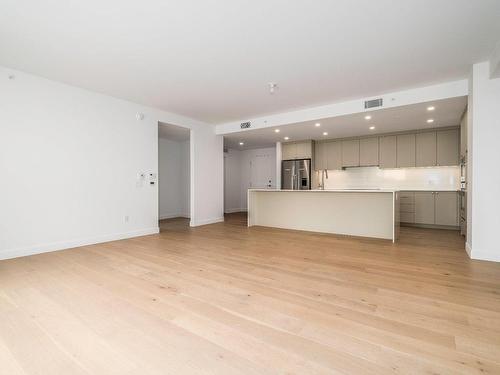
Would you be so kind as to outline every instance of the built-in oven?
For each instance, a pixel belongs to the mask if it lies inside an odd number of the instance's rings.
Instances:
[[[466,237],[467,223],[467,156],[465,155],[460,158],[460,185],[459,200],[460,198],[459,207],[460,207],[459,214],[459,221],[461,234]]]
[[[466,156],[462,156],[460,162],[460,186],[461,190],[466,190],[467,186],[467,163]]]
[[[466,236],[467,224],[467,191],[463,189],[459,191],[459,209],[460,207],[459,213],[459,217],[460,231],[463,236]]]

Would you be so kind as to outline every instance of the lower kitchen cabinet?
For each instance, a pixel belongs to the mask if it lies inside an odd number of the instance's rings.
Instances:
[[[421,225],[431,225],[453,227],[458,227],[459,223],[459,196],[457,192],[451,191],[448,192],[418,191],[412,192],[401,192],[400,215],[400,221],[403,223]]]
[[[435,225],[455,226],[459,226],[459,198],[457,192],[435,192],[434,196],[435,200]]]
[[[424,192],[415,192],[415,224],[429,224],[431,225],[435,223],[435,211],[434,192]]]

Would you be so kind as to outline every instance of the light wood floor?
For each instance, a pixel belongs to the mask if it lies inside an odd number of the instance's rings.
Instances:
[[[227,222],[191,229],[185,220],[163,221],[161,234],[10,260],[0,261],[0,374],[70,375],[75,374],[338,374],[418,374],[500,374],[500,264],[469,260],[463,248],[463,240],[456,232],[409,228],[402,228],[401,240],[397,243],[256,227],[246,228],[243,214],[228,215]]]

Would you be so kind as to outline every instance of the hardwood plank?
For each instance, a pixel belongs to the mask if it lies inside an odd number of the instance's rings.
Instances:
[[[160,234],[0,262],[0,373],[29,375],[38,374],[358,374],[416,373],[465,374],[500,373],[500,264],[470,260],[465,253],[463,239],[456,232],[402,227],[400,241],[394,244],[384,241],[257,227],[247,228],[245,214],[230,214],[225,222],[191,229],[184,218],[162,221]]]

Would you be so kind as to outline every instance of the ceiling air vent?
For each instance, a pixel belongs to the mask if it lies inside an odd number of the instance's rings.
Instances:
[[[378,107],[381,107],[383,104],[383,99],[381,98],[378,99],[368,100],[364,102],[364,108],[367,109]]]

